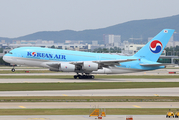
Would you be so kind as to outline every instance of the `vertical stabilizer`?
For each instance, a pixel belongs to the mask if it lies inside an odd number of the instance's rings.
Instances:
[[[147,60],[156,62],[160,56],[165,47],[173,34],[174,30],[170,29],[164,29],[151,40],[143,47],[134,55],[135,57],[144,58]]]

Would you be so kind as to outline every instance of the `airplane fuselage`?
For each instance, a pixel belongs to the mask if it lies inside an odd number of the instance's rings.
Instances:
[[[153,70],[157,69],[164,68],[164,66],[150,67],[145,67],[140,65],[140,64],[145,63],[153,63],[151,62],[141,58],[139,58],[132,56],[125,56],[115,55],[100,53],[83,52],[79,51],[64,50],[47,48],[31,47],[20,47],[22,48],[17,48],[13,50],[9,53],[3,57],[4,60],[12,64],[24,65],[31,66],[45,67],[50,68],[46,63],[54,62],[58,63],[58,62],[62,63],[65,62],[63,63],[86,61],[86,62],[91,61],[115,60],[132,59],[137,59],[134,61],[125,62],[118,64],[120,65],[112,65],[109,67],[103,67],[102,69],[94,70],[93,73],[100,74],[104,73],[111,74],[116,74],[130,72],[136,72],[146,70]],[[74,72],[76,71],[72,71],[70,72]]]

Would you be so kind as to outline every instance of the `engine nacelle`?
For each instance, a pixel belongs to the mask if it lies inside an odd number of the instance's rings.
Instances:
[[[75,65],[67,63],[61,63],[59,69],[59,71],[68,72],[74,72],[75,70]]]
[[[96,63],[89,61],[85,62],[84,61],[82,68],[83,70],[88,71],[97,71],[99,69],[99,65]]]

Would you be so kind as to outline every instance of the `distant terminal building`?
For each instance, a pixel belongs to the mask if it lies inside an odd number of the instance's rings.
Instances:
[[[103,38],[104,42],[106,46],[112,46],[119,47],[121,44],[121,35],[114,35],[112,34],[106,35],[104,33]]]
[[[145,44],[125,44],[124,46],[124,50],[122,50],[123,55],[124,54],[133,55],[141,49],[144,45]]]
[[[12,44],[54,44],[54,41],[52,40],[46,41],[48,40],[28,40],[30,41],[24,40],[14,40],[13,39]]]

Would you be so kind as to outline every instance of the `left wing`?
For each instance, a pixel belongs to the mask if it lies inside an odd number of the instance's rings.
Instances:
[[[108,60],[96,61],[92,61],[92,62],[104,65],[105,66],[109,66],[120,65],[121,61],[122,62],[134,61],[138,59],[123,59],[121,60]]]
[[[48,62],[44,63],[46,66],[52,69],[56,69],[58,70],[61,65],[61,64],[66,63],[70,64],[75,65],[75,68],[79,69],[83,67],[83,66],[86,62],[94,64],[98,64],[99,68],[101,69],[103,67],[107,67],[116,65],[120,65],[121,62],[125,62],[134,61],[138,59],[122,59],[120,60],[107,60],[93,61],[83,61],[69,62]]]

